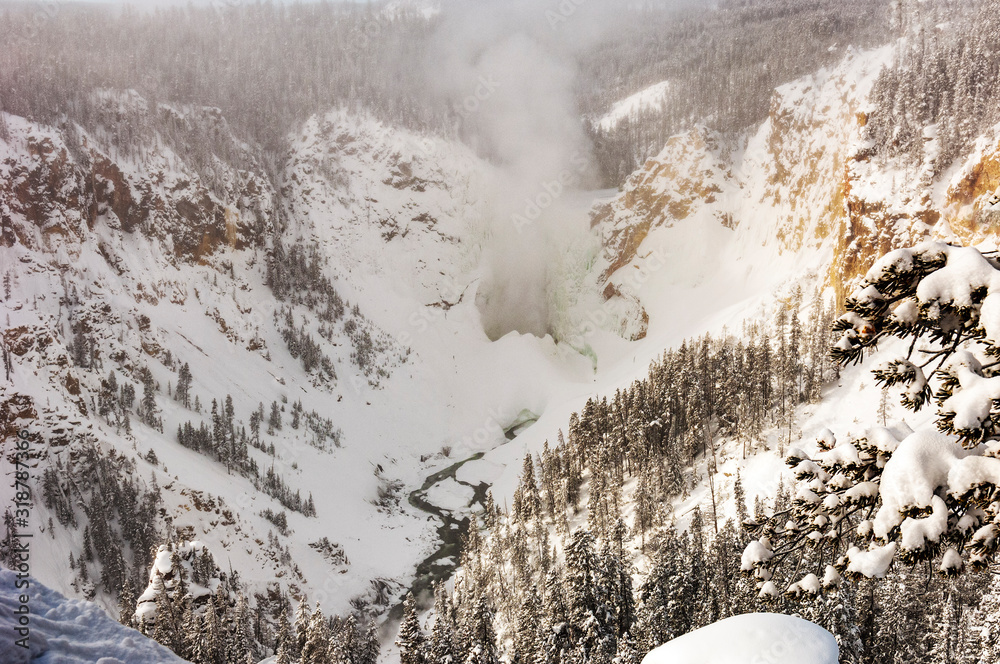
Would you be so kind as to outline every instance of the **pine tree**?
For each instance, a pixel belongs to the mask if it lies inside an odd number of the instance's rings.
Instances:
[[[143,393],[139,404],[140,418],[147,426],[155,429],[159,427],[158,410],[155,399],[156,391],[154,379],[150,370],[144,367],[141,372],[141,378],[143,386]]]
[[[445,587],[443,583],[438,585],[435,594],[435,618],[429,645],[429,660],[435,664],[449,664],[455,661],[454,650],[455,626],[452,606]]]
[[[426,649],[425,638],[421,630],[412,593],[409,593],[404,601],[404,615],[397,639],[396,644],[399,649],[401,664],[423,664],[426,657]]]
[[[188,363],[184,363],[179,370],[178,374],[177,385],[174,393],[175,399],[179,402],[186,408],[190,408],[190,391],[193,377]]]
[[[121,589],[119,596],[119,622],[124,625],[130,627],[134,627],[135,621],[136,600],[133,587],[130,579],[126,577]]]
[[[201,631],[201,623],[197,615],[193,609],[193,603],[190,601],[185,601],[181,619],[181,643],[182,647],[181,652],[177,653],[181,658],[190,660],[196,664],[200,664],[196,658],[199,653],[199,642],[202,636]]]
[[[363,644],[355,616],[351,614],[345,621],[341,622],[331,637],[327,651],[327,659],[330,664],[352,664],[360,658]]]
[[[269,431],[273,436],[274,431],[282,429],[281,412],[277,401],[273,401],[271,405],[270,415],[268,421],[269,427]]]
[[[635,641],[628,632],[623,637],[618,640],[618,646],[615,660],[616,664],[640,664],[642,657]]]
[[[566,599],[570,629],[575,640],[585,639],[587,651],[596,645],[595,637],[601,637],[607,632],[601,604],[601,599],[598,595],[600,567],[593,536],[588,530],[581,529],[574,533],[566,550]]]
[[[526,598],[515,607],[515,619],[514,650],[521,661],[530,662],[535,661],[537,656],[536,645],[537,628],[541,615],[540,601],[535,594],[529,593]]]
[[[691,547],[687,538],[681,538],[674,530],[668,530],[665,534],[652,569],[638,591],[638,623],[636,628],[641,650],[648,651],[693,629],[697,616],[697,596],[699,591],[690,557],[684,552]]]
[[[378,628],[373,620],[369,625],[361,645],[359,655],[354,664],[377,664],[379,658],[381,645],[378,635]]]
[[[279,612],[275,644],[276,652],[284,648],[285,653],[289,660],[292,659],[293,644],[295,640],[285,610],[282,608]]]
[[[294,640],[290,652],[293,658],[297,659],[300,657],[308,636],[309,625],[312,615],[311,611],[307,602],[303,599],[296,611],[294,623]]]
[[[89,525],[84,527],[83,548],[83,552],[81,557],[81,561],[92,562],[94,559],[93,547],[92,543]]]
[[[301,664],[328,664],[327,655],[330,638],[329,625],[318,605],[310,619],[307,631],[306,640],[301,653]]]
[[[224,648],[222,629],[214,601],[210,600],[206,605],[203,618],[202,637],[199,641],[198,652],[196,656],[202,664],[223,664]]]
[[[280,641],[276,653],[275,664],[293,664],[293,660],[289,652],[288,642]]]
[[[749,521],[749,515],[746,500],[746,494],[740,474],[738,470],[736,479],[734,483],[734,500],[736,505],[737,521],[737,526],[742,534],[742,526]]]
[[[232,646],[231,660],[239,662],[245,660],[248,656],[253,654],[253,627],[251,621],[251,613],[248,601],[241,593],[238,597],[234,616],[235,630]]]
[[[659,498],[657,475],[651,463],[645,463],[640,470],[635,496],[635,508],[634,525],[641,538],[641,551],[646,552],[646,534],[660,521]]]
[[[169,593],[162,583],[154,587],[159,588],[155,600],[155,622],[151,638],[168,648],[177,652],[182,649],[182,636],[179,631],[178,618],[175,612],[174,603],[171,599]]]
[[[479,597],[473,606],[468,633],[464,635],[468,640],[468,654],[465,660],[467,664],[499,664],[496,635],[493,624],[494,618],[494,613],[486,602],[485,598]]]

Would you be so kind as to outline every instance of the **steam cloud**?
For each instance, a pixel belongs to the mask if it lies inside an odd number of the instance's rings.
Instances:
[[[498,167],[500,175],[487,193],[491,215],[490,240],[482,255],[485,276],[477,296],[485,331],[493,340],[511,331],[541,336],[553,330],[548,270],[571,234],[588,232],[587,216],[571,209],[564,194],[586,182],[591,175],[590,146],[575,102],[576,54],[595,42],[613,19],[612,6],[598,0],[457,0],[445,3],[428,68],[430,84],[453,104],[461,117],[460,130],[466,140]]]

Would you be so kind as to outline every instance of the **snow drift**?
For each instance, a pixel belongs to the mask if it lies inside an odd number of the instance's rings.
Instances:
[[[31,579],[29,589],[16,589],[15,584],[17,578],[14,572],[0,568],[0,659],[6,664],[22,664],[30,661],[39,664],[134,664],[184,664],[182,660],[160,644],[113,620],[97,605],[91,602],[69,599]],[[16,632],[17,618],[15,613],[21,605],[19,598],[22,593],[28,594],[30,616],[27,648],[15,644],[23,637]]]
[[[811,622],[788,615],[756,613],[731,617],[677,638],[650,652],[643,660],[643,664],[745,664],[749,662],[766,662],[770,664],[838,664],[839,649],[833,635]]]

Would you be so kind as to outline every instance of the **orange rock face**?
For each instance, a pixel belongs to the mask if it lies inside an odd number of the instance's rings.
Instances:
[[[1000,139],[981,140],[968,157],[959,157],[957,177],[954,168],[941,177],[954,178],[948,186],[935,178],[933,131],[925,135],[927,163],[912,163],[912,159],[876,160],[863,134],[871,111],[866,98],[882,61],[868,54],[851,54],[836,70],[815,74],[777,89],[773,95],[768,120],[752,133],[741,153],[738,138],[717,136],[698,130],[671,138],[662,152],[629,178],[618,198],[597,208],[591,221],[602,229],[608,263],[606,278],[635,259],[640,245],[655,228],[669,226],[707,207],[712,213],[698,219],[716,219],[758,244],[771,245],[780,253],[822,249],[826,281],[841,300],[878,257],[893,249],[936,237],[969,244],[987,241],[1000,231],[1000,204],[990,205],[1000,184]]]
[[[731,177],[720,142],[714,133],[700,127],[670,139],[661,153],[655,158],[649,159],[641,169],[630,176],[619,197],[596,208],[591,221],[592,227],[600,226],[605,228],[605,245],[611,262],[604,275],[605,279],[632,260],[640,245],[652,229],[686,219],[700,207],[714,203],[722,192],[725,180]]]
[[[55,234],[77,242],[101,223],[130,234],[137,232],[171,242],[176,258],[200,263],[223,247],[239,249],[262,245],[273,215],[269,186],[261,175],[244,171],[232,171],[224,192],[213,193],[187,166],[164,160],[152,146],[141,167],[126,166],[85,138],[67,135],[52,129],[29,124],[22,129],[23,150],[14,142],[15,153],[0,164],[0,243],[9,247],[18,243],[31,248]]]
[[[949,188],[943,205],[945,218],[954,234],[967,243],[978,243],[991,236],[995,236],[1000,228],[1000,212],[993,210],[989,203],[993,195],[1000,186],[1000,141],[995,141],[976,159],[972,160],[964,175]]]

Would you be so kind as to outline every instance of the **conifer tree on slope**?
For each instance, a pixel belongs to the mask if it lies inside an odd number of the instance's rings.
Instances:
[[[248,601],[241,593],[238,597],[234,617],[235,626],[230,658],[234,661],[240,662],[246,660],[248,655],[253,655],[253,629]]]
[[[454,652],[455,626],[452,605],[446,589],[443,583],[438,585],[435,591],[434,623],[432,629],[428,652],[431,661],[435,664],[451,664],[455,660]]]
[[[326,619],[318,605],[309,621],[307,629],[306,640],[301,652],[300,664],[328,664],[327,654],[330,637],[329,627]]]
[[[695,585],[691,575],[691,566],[684,553],[687,537],[682,538],[670,528],[664,535],[652,569],[638,591],[638,623],[636,629],[642,652],[646,652],[659,645],[691,631],[693,624],[693,616],[690,610],[690,602],[694,599]]]
[[[280,641],[278,647],[275,660],[275,664],[293,664],[292,658],[289,652],[288,641]]]
[[[380,640],[378,634],[378,625],[373,621],[371,621],[363,639],[357,661],[353,664],[377,664],[380,652]]]
[[[181,619],[182,637],[182,651],[178,655],[197,664],[196,654],[199,646],[199,641],[202,637],[201,628],[201,622],[199,616],[194,611],[193,602],[189,601],[185,603]]]
[[[295,638],[293,634],[292,628],[283,609],[279,612],[276,639],[276,652],[279,662],[283,656],[290,662],[292,659],[293,643]]]
[[[397,639],[396,644],[400,652],[400,664],[424,664],[426,657],[426,649],[425,638],[420,626],[412,593],[409,593],[404,601],[404,615]]]
[[[471,623],[467,634],[469,646],[465,664],[498,664],[500,660],[498,654],[496,633],[493,626],[494,614],[484,598],[481,596],[476,599],[471,616]]]
[[[299,605],[295,614],[293,638],[290,649],[290,653],[295,660],[299,658],[308,638],[308,631],[312,613],[307,602],[304,599]]]

